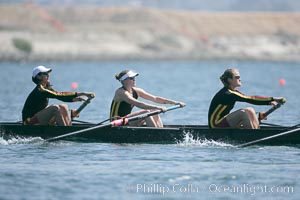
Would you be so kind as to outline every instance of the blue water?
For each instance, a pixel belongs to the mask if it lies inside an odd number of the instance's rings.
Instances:
[[[201,141],[190,138],[173,145],[126,144],[81,143],[64,141],[48,143],[39,138],[14,138],[7,141],[0,137],[0,199],[184,199],[295,199],[299,198],[300,182],[298,178],[300,163],[300,155],[299,146],[256,146],[239,149],[228,144],[211,141]],[[62,91],[72,91],[70,84],[77,81],[79,88],[75,91],[91,91],[96,93],[96,98],[83,110],[79,119],[96,123],[108,118],[110,103],[115,90],[121,85],[113,76],[124,68],[132,68],[141,74],[137,78],[137,85],[154,94],[186,102],[187,107],[162,114],[162,118],[165,124],[207,124],[207,113],[210,100],[222,85],[218,78],[229,65],[240,69],[243,85],[240,89],[243,93],[287,97],[287,103],[268,118],[268,123],[291,126],[300,123],[299,78],[300,70],[299,63],[275,62],[249,62],[231,61],[201,62],[197,61],[125,62],[80,62],[68,63],[60,62],[42,63],[53,68],[50,79],[56,89]],[[0,103],[0,121],[21,121],[21,110],[28,93],[35,87],[31,81],[32,68],[41,63],[1,63],[0,64]],[[258,111],[268,110],[269,106],[252,106]],[[70,103],[69,108],[77,108],[81,103]],[[278,81],[283,78],[287,83],[281,87]],[[248,104],[238,103],[235,108],[249,106]],[[51,103],[58,102],[51,99]]]

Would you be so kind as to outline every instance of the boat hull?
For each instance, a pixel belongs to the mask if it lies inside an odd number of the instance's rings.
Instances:
[[[107,127],[96,129],[72,136],[64,138],[64,140],[96,142],[113,143],[154,143],[169,144],[184,141],[187,137],[195,139],[203,139],[226,142],[232,144],[239,144],[256,140],[289,130],[288,127],[267,126],[257,130],[225,129],[210,129],[206,126],[190,125],[170,125],[163,128],[135,127],[129,127],[125,126],[121,127]],[[75,124],[69,127],[55,126],[37,126],[23,125],[19,123],[0,123],[1,134],[4,139],[8,139],[15,136],[30,137],[39,137],[46,139],[95,126],[95,124]],[[266,145],[291,145],[300,144],[300,131],[271,139],[260,143]]]

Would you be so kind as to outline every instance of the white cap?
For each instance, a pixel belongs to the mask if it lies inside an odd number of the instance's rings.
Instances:
[[[129,71],[120,78],[119,80],[122,81],[128,78],[138,76],[139,74],[135,72],[130,70],[131,71]]]
[[[39,67],[35,67],[33,70],[32,77],[35,78],[37,74],[42,73],[48,72],[46,73],[48,73],[52,71],[52,69],[51,68],[47,68],[44,66],[37,66]]]

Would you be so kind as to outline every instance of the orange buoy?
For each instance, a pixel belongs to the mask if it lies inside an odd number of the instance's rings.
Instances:
[[[73,82],[71,85],[72,90],[73,89],[77,89],[78,87],[78,83],[77,82]]]
[[[282,86],[284,86],[286,83],[285,79],[281,78],[279,81],[279,85]]]

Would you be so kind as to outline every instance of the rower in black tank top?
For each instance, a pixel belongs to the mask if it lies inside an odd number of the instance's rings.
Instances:
[[[110,120],[112,121],[118,117],[123,117],[131,113],[133,106],[125,101],[117,102],[113,100],[111,104],[110,113]],[[138,99],[138,95],[136,91],[132,88],[132,94],[135,99]],[[123,86],[122,89],[126,90]]]

